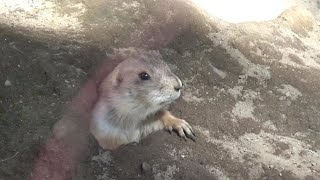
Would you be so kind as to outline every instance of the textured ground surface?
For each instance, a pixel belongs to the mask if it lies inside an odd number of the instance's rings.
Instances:
[[[132,46],[159,47],[161,53],[172,69],[187,84],[182,97],[170,107],[174,114],[189,121],[197,132],[197,142],[180,140],[176,135],[163,132],[154,133],[136,145],[125,146],[112,153],[100,150],[93,140],[86,157],[80,165],[78,179],[167,179],[320,179],[320,53],[319,1],[303,1],[317,6],[310,6],[311,13],[303,8],[292,8],[273,21],[254,23],[230,24],[200,13],[189,5],[161,0],[155,1],[110,1],[96,0],[90,3],[86,1],[66,0],[58,3],[42,0],[33,0],[33,5],[19,6],[12,1],[0,1],[0,83],[0,179],[24,179],[30,175],[33,162],[39,150],[40,145],[44,143],[54,123],[60,119],[65,105],[77,91],[81,83],[85,81],[88,72],[114,48]],[[142,163],[147,163],[152,167],[148,172],[142,172],[140,168]]]

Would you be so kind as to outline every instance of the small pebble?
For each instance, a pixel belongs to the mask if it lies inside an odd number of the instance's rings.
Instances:
[[[151,167],[148,163],[144,162],[141,164],[141,168],[143,173],[147,173],[151,171]]]
[[[10,81],[8,80],[6,80],[4,84],[6,86],[11,86],[12,85]]]

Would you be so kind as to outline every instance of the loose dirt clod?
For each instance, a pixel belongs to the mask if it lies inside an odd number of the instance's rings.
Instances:
[[[151,167],[147,162],[143,162],[141,165],[141,169],[143,173],[150,173],[151,171]]]

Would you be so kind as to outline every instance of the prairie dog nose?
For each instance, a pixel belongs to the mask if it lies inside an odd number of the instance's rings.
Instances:
[[[175,91],[180,91],[182,88],[182,86],[176,86],[174,87]]]
[[[180,79],[176,76],[175,75],[176,81],[177,79],[178,84],[174,86],[175,91],[177,91],[177,92],[181,90],[183,88],[183,84]]]

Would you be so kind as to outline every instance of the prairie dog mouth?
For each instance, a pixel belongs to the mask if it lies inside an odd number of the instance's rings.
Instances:
[[[159,103],[161,105],[168,105],[177,100],[181,95],[180,93],[178,96],[173,97],[166,99],[166,100]]]
[[[160,102],[160,105],[167,105],[171,104],[174,100],[170,101],[168,101]]]

